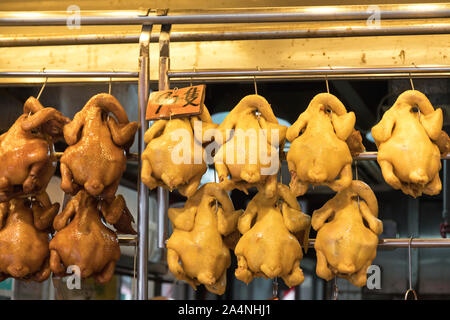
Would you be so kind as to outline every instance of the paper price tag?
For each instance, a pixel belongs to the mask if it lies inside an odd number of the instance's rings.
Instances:
[[[166,119],[184,117],[193,115],[197,115],[201,113],[205,97],[205,85],[199,85],[184,88],[161,91],[156,91],[151,93],[149,99],[146,112],[146,119],[149,120]]]

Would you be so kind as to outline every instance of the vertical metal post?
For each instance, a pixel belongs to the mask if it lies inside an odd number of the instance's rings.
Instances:
[[[150,57],[149,53],[150,45],[150,38],[152,29],[152,25],[143,25],[139,43],[140,50],[139,55],[139,78],[138,82],[139,100],[139,120],[140,126],[138,134],[138,217],[137,221],[138,227],[138,240],[137,244],[138,248],[137,297],[138,300],[148,300],[148,237],[149,215],[148,213],[149,205],[148,188],[143,184],[141,177],[141,157],[142,153],[145,148],[144,135],[148,127],[148,122],[145,117],[147,101],[150,91],[149,84],[150,70]]]
[[[170,44],[170,35],[171,25],[162,25],[160,34],[159,39],[159,49],[160,53],[159,62],[159,81],[158,86],[160,91],[163,90],[168,90],[170,87],[168,75],[168,71],[170,66],[170,52],[169,48]],[[168,191],[162,188],[163,187],[158,187],[157,191],[158,211],[158,248],[165,248],[165,240],[167,237],[168,224],[167,217],[169,194]]]

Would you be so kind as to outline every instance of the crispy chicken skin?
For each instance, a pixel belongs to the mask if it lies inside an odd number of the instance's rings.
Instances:
[[[67,193],[73,195],[82,187],[92,196],[100,196],[109,201],[113,199],[123,173],[126,168],[126,157],[125,150],[129,149],[134,140],[134,136],[138,127],[137,122],[130,122],[122,106],[112,95],[102,93],[94,96],[88,101],[81,111],[76,114],[71,122],[64,126],[64,137],[68,145],[61,159],[61,188]],[[109,112],[113,114],[116,118],[109,116]]]
[[[291,178],[290,186],[291,190],[296,196],[303,195],[307,190],[309,185],[327,185],[336,192],[349,186],[352,180],[352,172],[351,168],[352,158],[352,153],[358,153],[364,150],[360,134],[354,128],[356,118],[354,112],[348,112],[340,100],[333,95],[326,93],[320,93],[313,98],[307,108],[292,126],[287,129],[286,138],[292,143],[287,155],[287,160]]]
[[[247,188],[258,186],[264,186],[267,196],[272,197],[276,193],[277,175],[280,165],[278,148],[283,149],[287,127],[279,124],[268,102],[264,97],[257,95],[248,95],[241,100],[226,117],[218,128],[220,135],[216,140],[220,146],[214,158],[215,165],[221,186],[226,190],[239,189],[247,193]]]
[[[24,114],[20,116],[7,132],[0,136],[0,201],[7,201],[16,196],[37,194],[44,191],[56,169],[56,159],[54,153],[54,147],[53,143],[62,136],[63,125],[71,121],[55,109],[50,107],[44,108],[36,98],[30,96],[24,104]]]
[[[174,230],[167,243],[167,256],[169,269],[177,279],[187,281],[195,290],[198,285],[203,284],[211,292],[220,295],[224,293],[226,286],[226,272],[231,263],[229,246],[225,238],[233,235],[237,227],[237,221],[242,210],[235,210],[228,194],[215,183],[209,183],[204,185],[192,196],[186,202],[184,208],[170,208],[168,214]]]
[[[268,198],[263,191],[258,192],[248,205],[244,213],[239,219],[238,228],[242,236],[236,246],[235,251],[238,263],[238,267],[235,271],[236,278],[248,284],[255,277],[262,277],[269,278],[282,277],[286,285],[290,287],[301,284],[304,280],[304,276],[300,266],[300,262],[303,256],[301,243],[307,247],[307,241],[309,234],[311,217],[302,213],[297,200],[287,186],[279,183],[274,196]]]
[[[385,181],[395,189],[400,189],[406,194],[417,197],[423,194],[435,195],[440,193],[442,187],[438,172],[441,168],[440,151],[436,141],[443,150],[448,149],[448,136],[442,132],[443,118],[442,109],[435,110],[425,95],[418,91],[408,90],[401,94],[391,108],[385,112],[380,122],[372,128],[372,135],[378,148],[378,155],[377,160],[381,168]]]
[[[45,192],[38,195],[30,201],[28,198],[16,198],[6,202],[0,203],[0,280],[2,281],[10,276],[19,279],[33,280],[40,282],[45,280],[50,276],[49,257],[49,229],[59,209],[59,203],[52,204]]]
[[[361,287],[366,284],[367,274],[367,269],[375,258],[378,242],[378,235],[382,233],[383,227],[382,223],[378,218],[378,206],[376,198],[371,188],[361,181],[354,180],[349,187],[339,192],[321,208],[313,212],[312,219],[312,226],[317,232],[315,247],[317,257],[316,274],[327,281],[336,276],[347,279],[356,286]]]
[[[118,196],[110,203],[91,196],[86,191],[81,190],[68,203],[62,212],[54,218],[53,227],[57,231],[50,243],[50,267],[55,276],[65,276],[67,266],[75,265],[80,268],[81,278],[93,276],[98,283],[105,283],[109,282],[114,273],[115,266],[120,257],[120,249],[116,233],[104,225],[101,219],[102,215],[106,222],[113,225],[119,229],[132,230],[131,226],[119,228],[117,224],[124,216],[128,216],[129,212],[122,196]]]

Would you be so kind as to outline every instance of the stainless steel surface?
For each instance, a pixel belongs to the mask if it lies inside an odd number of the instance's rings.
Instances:
[[[81,25],[129,25],[152,24],[206,24],[229,23],[253,23],[314,21],[347,20],[366,20],[375,13],[364,6],[330,7],[285,8],[272,10],[268,8],[263,11],[245,9],[241,10],[234,10],[231,14],[224,10],[211,10],[199,15],[199,9],[190,14],[183,13],[179,14],[170,12],[168,16],[157,16],[153,15],[147,16],[136,15],[114,16],[87,16],[83,15],[79,17]],[[381,7],[378,13],[384,19],[438,18],[450,17],[450,8],[448,4],[425,5],[393,5]],[[0,19],[0,26],[37,26],[46,25],[50,26],[61,25],[66,25],[70,15],[53,14],[49,13],[45,15],[22,15],[18,12],[5,14]]]
[[[398,74],[413,75],[418,74],[441,73],[450,73],[450,66],[446,65],[447,66],[422,66],[400,67],[384,67],[370,68],[332,67],[309,69],[300,69],[296,70],[288,69],[269,69],[263,70],[259,69],[249,70],[234,70],[230,69],[218,70],[198,70],[194,71],[190,70],[175,71],[175,70],[168,71],[169,78],[191,78],[226,77],[252,77],[256,76],[260,77],[283,76],[295,77],[317,75],[322,76],[323,81],[326,74],[327,76],[336,75],[367,75],[380,74],[385,75]]]
[[[442,217],[444,221],[444,222],[448,222],[449,212],[449,206],[450,202],[449,196],[450,198],[449,187],[448,166],[448,157],[447,159],[443,161],[443,179],[442,183],[443,203]]]
[[[88,71],[84,72],[72,71],[44,71],[46,72],[38,71],[27,71],[25,72],[0,72],[0,78],[17,77],[23,77],[34,78],[38,77],[47,78],[90,78],[88,77],[101,78],[110,78],[138,78],[139,75],[138,72],[107,72],[109,71],[101,72],[92,72]]]
[[[158,90],[166,90],[170,88],[169,78],[167,72],[170,68],[170,37],[171,25],[163,25],[161,29],[159,40],[159,51],[160,55],[159,60],[159,77]],[[162,187],[158,187],[157,192],[158,214],[158,248],[165,248],[165,243],[168,233],[168,224],[167,217],[169,197],[169,192]]]
[[[137,244],[137,237],[133,235],[120,235],[118,236],[119,244],[122,246],[136,246]]]
[[[442,239],[438,238],[434,239],[415,239],[413,238],[411,242],[411,248],[446,248],[450,247],[450,239]],[[380,239],[379,242],[378,247],[383,248],[408,248],[410,240],[409,238],[403,239]],[[309,239],[309,248],[314,248],[315,239]]]
[[[297,39],[335,37],[389,36],[404,35],[415,35],[446,34],[450,33],[450,22],[446,21],[415,21],[402,24],[388,24],[388,20],[378,28],[365,24],[357,23],[349,23],[344,29],[342,25],[321,25],[317,26],[305,25],[267,25],[254,27],[253,25],[240,26],[237,28],[229,26],[214,27],[189,29],[184,27],[171,33],[171,42],[191,42],[214,41],[249,40],[288,39]],[[70,45],[139,43],[139,33],[123,33],[93,34],[87,34],[35,35],[19,35],[13,34],[0,36],[0,47],[39,46]],[[159,42],[159,34],[153,34],[150,42]]]
[[[139,156],[138,167],[138,223],[138,253],[137,296],[138,300],[148,300],[148,250],[149,204],[149,197],[147,188],[142,181],[141,176],[141,160]],[[150,37],[152,29],[152,25],[146,25],[142,27],[142,32],[140,40],[139,69],[139,81],[138,85],[139,97],[139,121],[140,127],[138,133],[138,154],[141,155],[145,147],[144,134],[148,127],[148,122],[145,118],[146,108],[150,90],[149,84],[150,64],[149,55],[150,41]]]

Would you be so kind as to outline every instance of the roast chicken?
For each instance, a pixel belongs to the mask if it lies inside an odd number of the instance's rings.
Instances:
[[[395,189],[400,189],[406,194],[416,197],[423,194],[435,195],[440,193],[442,187],[438,172],[441,168],[440,150],[434,141],[439,139],[442,134],[443,116],[441,108],[435,110],[425,95],[418,91],[408,90],[401,94],[391,108],[385,112],[380,122],[372,128],[372,135],[378,148],[378,155],[377,160],[381,168],[385,181]]]
[[[0,203],[0,282],[9,277],[13,277],[19,279],[32,280],[40,282],[45,280],[50,276],[49,259],[49,229],[59,209],[59,203],[52,204],[45,192],[38,195],[30,201],[28,198],[15,198],[7,202]]]
[[[361,181],[354,180],[349,187],[339,192],[321,208],[313,212],[312,219],[312,226],[317,232],[315,247],[317,259],[316,274],[327,281],[336,276],[347,279],[354,285],[360,287],[366,285],[367,275],[367,269],[375,258],[378,242],[378,236],[383,230],[382,222],[378,218],[378,206],[376,197],[370,187]]]
[[[171,190],[177,189],[181,194],[187,197],[193,195],[200,185],[200,181],[207,168],[204,156],[204,149],[202,145],[212,141],[214,134],[213,130],[218,126],[212,122],[208,109],[203,104],[201,115],[167,120],[156,120],[146,132],[144,138],[146,144],[146,148],[142,154],[142,163],[141,178],[144,183],[149,189],[153,189],[159,186]]]
[[[272,197],[276,194],[277,174],[280,167],[279,158],[279,149],[283,149],[287,127],[279,124],[268,102],[264,97],[257,95],[250,95],[243,98],[226,117],[218,128],[219,135],[215,138],[220,147],[214,157],[214,161],[221,186],[226,190],[239,189],[247,193],[247,189],[253,187],[263,187],[268,197]]]
[[[88,101],[81,111],[76,114],[71,122],[64,126],[64,137],[68,145],[61,159],[61,187],[64,192],[73,195],[82,187],[92,196],[100,196],[109,201],[113,199],[126,166],[126,152],[134,141],[134,136],[138,127],[137,122],[129,122],[127,115],[119,102],[111,95],[102,93],[94,96]],[[110,113],[117,118],[111,117]]]
[[[346,108],[338,98],[328,93],[322,93],[315,96],[309,104],[307,108],[287,131],[286,136],[291,143],[287,156],[288,167],[291,174],[290,189],[296,196],[303,195],[307,190],[309,185],[327,185],[336,192],[349,186],[352,180],[352,155],[347,140],[354,154],[363,151],[362,139],[359,133],[354,128],[356,118],[354,112],[347,112]]]
[[[53,227],[57,231],[50,243],[50,267],[55,276],[65,276],[67,267],[74,265],[79,266],[81,278],[86,278],[93,276],[96,281],[101,284],[109,282],[114,273],[115,266],[120,257],[120,249],[116,233],[104,225],[101,219],[102,216],[107,223],[114,225],[118,229],[132,230],[131,226],[125,227],[116,225],[122,220],[122,216],[128,216],[125,220],[129,221],[129,213],[123,197],[118,194],[111,203],[96,198],[88,194],[85,190],[81,190],[67,204],[63,211],[54,218]]]
[[[225,238],[233,234],[237,227],[237,222],[242,210],[235,210],[232,202],[227,193],[215,183],[209,183],[204,185],[192,196],[186,202],[184,208],[170,208],[168,214],[174,230],[167,243],[167,256],[169,269],[177,279],[186,281],[195,289],[199,284],[203,284],[211,292],[220,295],[224,293],[226,285],[226,272],[231,263],[229,247]]]
[[[304,276],[300,266],[300,262],[303,256],[301,243],[307,250],[311,218],[302,212],[294,194],[284,184],[278,184],[275,194],[271,197],[267,197],[264,191],[258,192],[248,205],[244,213],[239,219],[238,228],[242,236],[236,246],[235,253],[238,263],[238,267],[235,272],[236,278],[248,284],[255,277],[262,277],[269,278],[282,277],[286,285],[290,287],[301,284],[304,280]]]
[[[0,201],[7,201],[12,198],[22,195],[30,195],[42,192],[48,184],[56,169],[56,159],[54,153],[54,147],[53,143],[62,136],[62,129],[64,125],[71,121],[55,109],[50,107],[44,108],[36,98],[30,96],[24,104],[24,113],[16,121],[7,132],[0,136]]]

